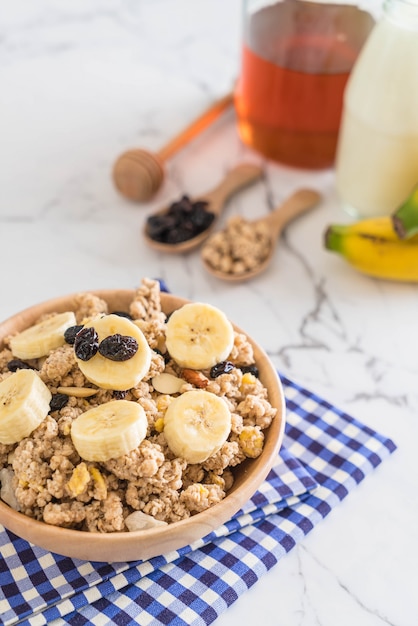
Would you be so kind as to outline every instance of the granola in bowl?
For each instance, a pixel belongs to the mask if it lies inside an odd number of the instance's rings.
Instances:
[[[8,507],[14,519],[25,517],[45,526],[76,531],[78,535],[134,535],[136,531],[168,529],[209,514],[235,495],[236,500],[218,520],[220,524],[239,508],[266,475],[280,443],[284,422],[281,400],[271,394],[272,379],[260,376],[258,348],[216,308],[202,303],[189,303],[161,293],[158,281],[143,279],[139,287],[116,298],[107,292],[80,293],[57,301],[57,307],[46,310],[40,305],[30,310],[30,318],[20,319],[18,324],[4,325],[0,353],[0,499],[0,520],[6,525],[2,512]],[[257,485],[244,487],[252,465],[261,473]],[[265,445],[274,425],[275,441]],[[243,501],[236,496],[245,487]],[[15,384],[21,393],[10,394]]]

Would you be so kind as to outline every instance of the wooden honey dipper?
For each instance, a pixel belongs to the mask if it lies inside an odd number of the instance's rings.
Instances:
[[[113,168],[113,176],[114,184],[121,194],[131,200],[142,202],[150,199],[159,190],[164,178],[164,162],[184,146],[207,127],[227,109],[233,102],[233,94],[231,92],[211,105],[208,109],[156,153],[142,149],[131,149],[121,154],[116,161]]]

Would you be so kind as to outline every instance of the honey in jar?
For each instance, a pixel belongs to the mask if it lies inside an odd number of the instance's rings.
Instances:
[[[244,142],[268,158],[293,166],[305,168],[326,168],[334,163],[345,86],[354,63],[374,24],[374,19],[369,13],[352,5],[294,0],[285,0],[260,8],[260,2],[248,0],[245,4],[245,22],[240,75],[235,94],[239,133]]]

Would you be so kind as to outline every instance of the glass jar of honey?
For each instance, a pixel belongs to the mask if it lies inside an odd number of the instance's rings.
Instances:
[[[258,0],[243,0],[244,20],[240,73],[235,92],[235,105],[240,136],[245,143],[268,158],[291,166],[314,169],[330,167],[334,162],[342,109],[343,93],[352,67],[374,24],[374,19],[370,12],[355,5],[305,0],[282,0],[273,2]]]

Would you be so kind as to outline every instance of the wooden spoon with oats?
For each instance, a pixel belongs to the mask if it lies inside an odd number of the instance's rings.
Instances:
[[[242,224],[230,220],[226,229],[213,235],[202,248],[201,257],[204,266],[208,272],[219,279],[231,282],[242,282],[253,278],[265,270],[271,262],[275,249],[275,245],[281,233],[290,221],[311,209],[319,203],[321,196],[317,191],[309,189],[302,189],[297,191],[265,217],[249,222],[242,220]],[[252,235],[248,236],[250,230]]]

